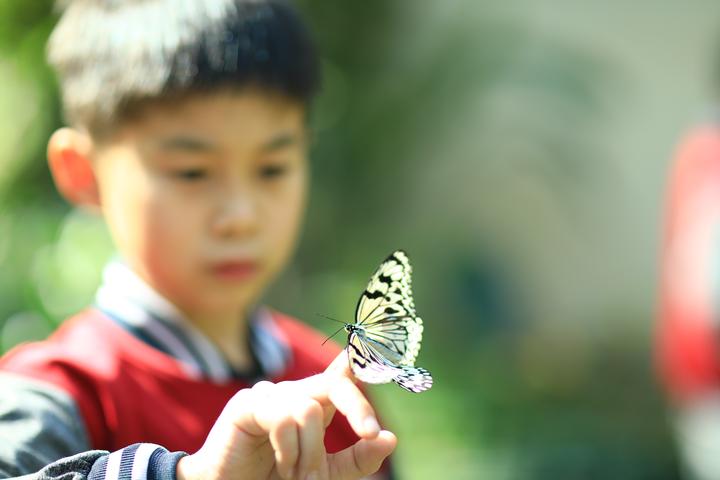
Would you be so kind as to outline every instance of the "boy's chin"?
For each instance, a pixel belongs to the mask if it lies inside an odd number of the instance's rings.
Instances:
[[[242,315],[255,305],[259,298],[261,289],[257,287],[253,288],[248,285],[243,288],[218,288],[208,292],[200,298],[197,298],[196,311],[207,316],[226,316],[234,314],[238,315]]]

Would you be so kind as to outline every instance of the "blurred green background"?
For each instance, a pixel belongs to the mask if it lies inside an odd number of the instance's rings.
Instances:
[[[300,1],[324,54],[325,90],[313,115],[317,141],[313,155],[313,193],[304,236],[293,264],[269,295],[269,302],[331,333],[336,325],[316,316],[316,312],[351,321],[356,300],[379,261],[396,248],[406,248],[414,265],[416,305],[427,326],[419,364],[431,370],[437,382],[430,392],[413,396],[389,385],[371,389],[401,441],[396,460],[401,479],[675,479],[680,475],[667,410],[653,374],[651,345],[657,278],[658,249],[665,174],[675,146],[685,129],[712,114],[715,60],[720,52],[720,3],[700,0],[682,1],[589,2],[581,1],[368,0],[363,2]],[[99,219],[71,211],[55,193],[45,166],[44,149],[49,134],[61,123],[55,82],[43,59],[44,43],[55,20],[49,0],[0,0],[0,352],[22,341],[45,337],[64,317],[89,303],[102,265],[113,249]]]

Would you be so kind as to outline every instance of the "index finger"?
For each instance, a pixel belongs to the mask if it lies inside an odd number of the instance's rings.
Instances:
[[[356,380],[350,368],[346,349],[343,349],[338,355],[330,364],[326,369],[324,373],[334,374],[344,376],[354,381]]]
[[[326,418],[331,418],[335,408],[345,415],[352,428],[362,438],[374,438],[379,433],[380,429],[373,409],[363,392],[353,383],[354,378],[348,363],[347,353],[344,349],[333,361],[323,373],[305,380],[309,395],[321,403],[324,407]]]

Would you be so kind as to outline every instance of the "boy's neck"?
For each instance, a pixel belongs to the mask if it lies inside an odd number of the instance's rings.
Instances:
[[[208,338],[223,355],[228,363],[237,371],[249,371],[255,368],[255,361],[250,351],[248,338],[249,332],[247,314],[235,313],[220,315],[187,316],[188,321]]]

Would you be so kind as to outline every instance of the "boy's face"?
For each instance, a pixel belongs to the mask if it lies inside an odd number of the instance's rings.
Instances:
[[[284,98],[254,89],[240,92],[222,92],[190,97],[172,105],[166,104],[147,107],[140,119],[126,123],[107,141],[95,147],[93,159],[101,209],[120,252],[133,269],[148,283],[192,318],[241,313],[257,300],[267,285],[285,264],[294,246],[304,210],[307,185],[307,141],[304,106]]]

